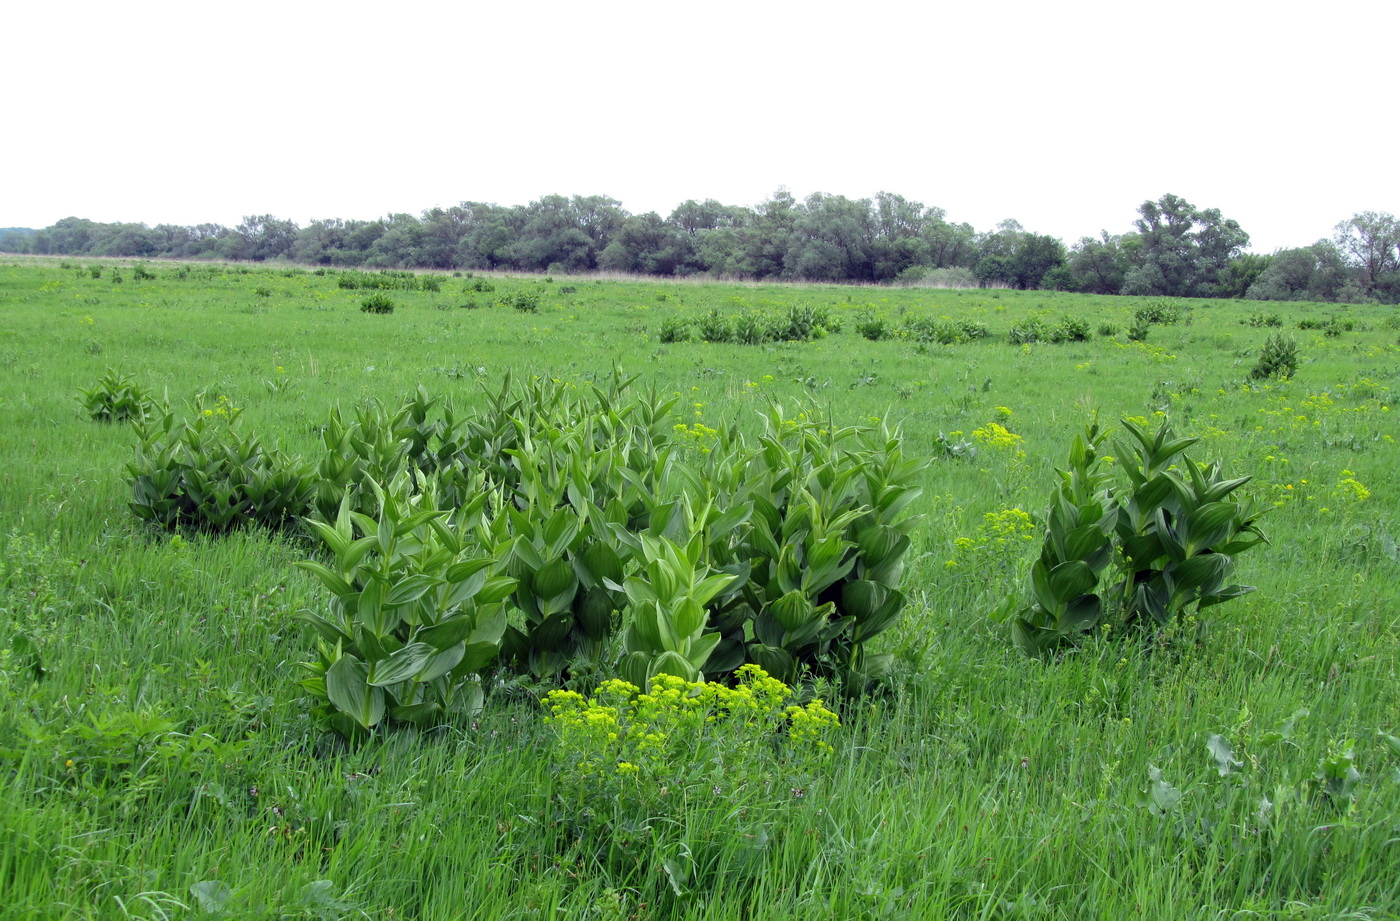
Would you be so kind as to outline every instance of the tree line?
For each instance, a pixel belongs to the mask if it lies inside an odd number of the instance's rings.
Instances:
[[[1338,224],[1333,238],[1267,255],[1246,253],[1250,235],[1216,209],[1200,209],[1173,193],[1141,203],[1131,231],[1082,238],[1070,247],[1055,237],[1034,233],[1010,219],[985,232],[948,220],[945,210],[886,192],[862,200],[817,192],[801,201],[783,188],[754,208],[688,200],[664,218],[654,211],[633,216],[609,196],[545,196],[524,206],[472,202],[369,220],[317,219],[304,226],[269,215],[246,216],[238,226],[104,223],[69,216],[42,230],[0,229],[0,251],[37,254],[270,261],[346,267],[575,273],[610,271],[648,275],[1050,289],[1105,294],[1400,303],[1400,223],[1390,213],[1364,212]]]

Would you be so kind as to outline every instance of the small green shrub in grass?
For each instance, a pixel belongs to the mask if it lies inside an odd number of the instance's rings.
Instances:
[[[396,306],[395,302],[382,292],[377,292],[361,301],[361,308],[362,312],[377,314],[392,314]]]
[[[1048,514],[1043,548],[1031,571],[1029,604],[1009,597],[999,613],[1011,621],[1013,642],[1029,655],[1044,655],[1108,624],[1134,630],[1156,630],[1184,622],[1190,614],[1255,590],[1232,582],[1235,556],[1265,540],[1256,523],[1263,513],[1250,501],[1229,498],[1249,477],[1226,479],[1217,464],[1201,466],[1182,453],[1198,439],[1174,436],[1165,422],[1155,435],[1130,422],[1123,422],[1133,441],[1114,445],[1124,482],[1113,486],[1114,475],[1104,470],[1099,449],[1107,434],[1093,424],[1075,440]]]
[[[1289,379],[1296,370],[1298,362],[1298,347],[1296,341],[1281,334],[1270,334],[1260,351],[1258,359],[1250,374],[1253,379],[1277,378],[1282,379]]]
[[[144,389],[131,379],[110,368],[93,388],[79,390],[79,402],[95,422],[113,423],[143,419],[155,409],[155,402]]]
[[[690,324],[682,319],[669,317],[662,320],[658,340],[663,343],[673,343],[685,341],[690,337]]]
[[[572,691],[552,691],[545,699],[555,739],[550,755],[554,767],[556,804],[600,862],[651,895],[670,893],[679,899],[750,881],[765,864],[758,858],[782,832],[786,817],[805,806],[811,788],[830,763],[834,750],[829,740],[840,720],[817,699],[801,706],[792,703],[792,689],[752,664],[739,669],[737,685],[690,682],[668,675],[655,675],[645,692],[624,680],[605,681],[591,699]]]

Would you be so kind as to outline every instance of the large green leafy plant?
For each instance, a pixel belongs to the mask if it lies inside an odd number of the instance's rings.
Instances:
[[[342,735],[355,735],[387,719],[426,726],[478,709],[484,694],[476,674],[496,662],[507,621],[504,603],[516,581],[502,574],[502,555],[482,534],[488,494],[483,491],[475,502],[453,511],[434,508],[431,491],[410,495],[402,481],[383,488],[370,480],[381,507],[378,520],[351,510],[347,499],[333,524],[307,520],[332,553],[332,565],[307,560],[297,565],[316,576],[332,597],[325,614],[304,610],[299,616],[318,633],[317,659],[306,665],[311,674],[301,682],[316,703],[316,714]]]
[[[1104,470],[1100,449],[1107,435],[1094,423],[1075,439],[1047,518],[1044,545],[1031,573],[1029,602],[1009,598],[1001,613],[1010,618],[1014,643],[1030,655],[1042,655],[1112,622],[1127,628],[1157,629],[1181,622],[1196,611],[1239,597],[1254,588],[1233,582],[1236,556],[1265,540],[1257,524],[1263,512],[1250,500],[1231,497],[1250,477],[1225,478],[1218,463],[1200,466],[1183,453],[1198,439],[1174,436],[1165,421],[1155,434],[1125,420],[1131,440],[1116,445],[1123,482]]]

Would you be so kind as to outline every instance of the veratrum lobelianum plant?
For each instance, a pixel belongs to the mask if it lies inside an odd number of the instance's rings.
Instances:
[[[327,612],[302,611],[298,616],[318,633],[318,659],[305,665],[311,674],[301,682],[315,702],[313,714],[341,734],[352,738],[388,720],[427,726],[478,711],[485,695],[475,674],[495,664],[508,620],[503,602],[515,587],[515,580],[502,574],[503,550],[482,539],[489,492],[482,490],[475,502],[451,512],[434,507],[432,489],[410,492],[404,479],[383,487],[370,480],[381,506],[378,521],[354,510],[344,501],[333,525],[308,518],[307,523],[333,553],[332,566],[309,560],[296,564],[316,577],[332,595]]]
[[[1165,421],[1155,434],[1126,420],[1123,424],[1133,440],[1115,445],[1125,483],[1110,485],[1116,477],[1104,471],[1099,450],[1107,435],[1094,422],[1072,444],[1068,469],[1060,472],[1061,481],[1048,514],[1043,549],[1031,572],[1029,604],[1010,597],[1000,613],[1010,618],[1013,641],[1029,655],[1044,655],[1110,622],[1131,629],[1157,629],[1182,621],[1191,613],[1249,593],[1254,587],[1233,583],[1235,556],[1266,540],[1256,524],[1263,513],[1251,500],[1230,498],[1250,477],[1224,478],[1219,463],[1199,466],[1183,452],[1198,439],[1174,436]]]

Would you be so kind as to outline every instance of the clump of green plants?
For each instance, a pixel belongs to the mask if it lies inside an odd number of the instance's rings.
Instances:
[[[222,396],[209,408],[197,397],[190,418],[180,418],[170,410],[134,422],[138,439],[134,460],[126,465],[132,494],[130,508],[137,517],[168,529],[183,527],[221,533],[250,523],[278,529],[289,525],[309,510],[316,487],[311,466],[275,447],[267,448],[255,434],[241,432],[238,422],[240,410]]]
[[[315,575],[332,596],[327,613],[304,611],[298,616],[318,633],[317,659],[305,665],[311,674],[301,682],[314,701],[312,716],[348,738],[360,735],[387,720],[427,727],[455,717],[469,717],[479,711],[484,695],[477,673],[496,662],[507,621],[503,602],[515,586],[515,580],[501,574],[500,552],[481,541],[477,526],[487,498],[483,491],[472,504],[450,511],[434,508],[431,493],[405,494],[402,482],[382,487],[371,481],[381,510],[377,520],[351,510],[347,498],[333,523],[306,521],[332,552],[332,566],[309,560],[297,565]]]
[[[1137,308],[1134,313],[1135,320],[1150,325],[1175,325],[1190,317],[1189,308],[1175,301],[1164,299],[1149,302]]]
[[[498,304],[516,309],[518,311],[526,313],[533,313],[538,311],[541,303],[541,294],[536,291],[522,291],[507,292],[497,299]]]
[[[1020,323],[1013,325],[1008,333],[1008,343],[1014,345],[1028,344],[1046,340],[1049,335],[1049,330],[1045,322],[1039,318],[1032,318]]]
[[[552,691],[545,699],[554,740],[551,750],[557,806],[604,865],[631,876],[639,885],[681,898],[708,891],[716,884],[746,884],[765,863],[758,859],[781,832],[789,815],[817,798],[819,780],[835,752],[830,740],[841,722],[818,698],[799,706],[790,688],[752,664],[738,670],[735,685],[688,681],[666,674],[658,675],[643,689],[623,680],[606,680],[590,698],[569,690]]]
[[[1249,316],[1248,320],[1242,320],[1241,324],[1256,328],[1276,328],[1282,326],[1282,319],[1279,314],[1275,313],[1266,314],[1261,312],[1257,312]]]
[[[397,306],[391,297],[381,292],[377,292],[361,300],[361,311],[374,314],[391,314]]]
[[[1097,331],[1098,335],[1102,337],[1109,337],[1116,336],[1120,330],[1117,325],[1109,322],[1099,324]]]
[[[139,263],[133,267],[132,274],[134,279],[138,281],[145,281],[154,280],[158,277],[143,265]]]
[[[1090,325],[1088,321],[1077,317],[1066,317],[1050,332],[1049,341],[1053,343],[1078,342],[1086,341],[1089,337],[1090,331]]]
[[[79,389],[79,402],[92,420],[104,423],[115,423],[141,420],[154,412],[157,404],[148,392],[132,379],[110,368],[93,388]]]
[[[867,309],[860,312],[857,316],[855,324],[856,331],[864,338],[871,341],[878,341],[894,337],[896,326],[886,317]]]
[[[989,333],[985,325],[974,321],[956,321],[944,318],[919,317],[909,321],[903,328],[903,334],[906,338],[919,342],[934,342],[944,345],[962,344],[977,339],[986,337]]]
[[[1255,365],[1250,372],[1251,378],[1258,380],[1269,378],[1288,379],[1295,373],[1299,359],[1299,351],[1296,341],[1281,334],[1270,334],[1262,347]]]
[[[477,277],[464,286],[464,290],[468,293],[494,293],[496,287],[489,279]]]
[[[663,343],[674,343],[686,341],[690,336],[690,323],[679,317],[667,317],[662,320],[658,337],[659,341]]]
[[[1105,469],[1100,451],[1107,434],[1094,423],[1075,439],[1048,513],[1041,555],[1031,569],[1029,603],[1010,597],[999,613],[1011,622],[1013,642],[1029,655],[1045,655],[1107,626],[1128,634],[1180,626],[1197,612],[1254,590],[1232,582],[1235,556],[1265,541],[1257,523],[1263,512],[1250,500],[1230,497],[1249,477],[1225,478],[1218,463],[1200,466],[1183,452],[1198,439],[1175,436],[1165,422],[1155,434],[1126,420],[1123,424],[1132,440],[1115,445],[1121,479]]]
[[[714,343],[723,343],[732,341],[735,337],[734,327],[730,319],[726,317],[716,308],[703,315],[697,325],[697,332],[701,340]]]

